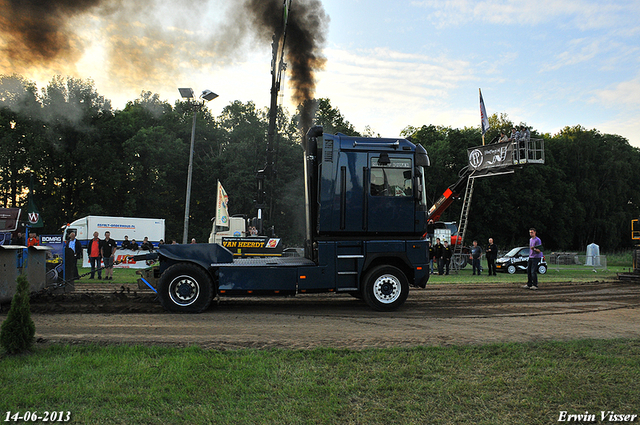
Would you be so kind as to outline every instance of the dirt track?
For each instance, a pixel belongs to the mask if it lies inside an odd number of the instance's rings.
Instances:
[[[470,344],[516,341],[561,340],[581,338],[595,338],[640,337],[640,285],[615,281],[582,284],[564,283],[543,283],[540,291],[529,291],[514,283],[463,285],[430,285],[425,289],[412,289],[407,301],[400,310],[392,313],[374,312],[362,302],[346,294],[306,295],[287,298],[224,298],[205,313],[197,315],[168,314],[163,311],[151,293],[97,294],[76,294],[53,298],[41,297],[33,300],[32,306],[37,338],[42,342],[87,343],[135,343],[185,346],[195,344],[208,348],[227,349],[250,347],[262,348],[275,347],[291,348],[340,347],[357,348],[429,345]],[[6,311],[0,315],[0,320],[4,320]]]

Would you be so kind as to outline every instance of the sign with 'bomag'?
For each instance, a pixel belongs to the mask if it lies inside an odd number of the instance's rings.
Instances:
[[[283,251],[281,239],[256,236],[258,237],[230,237],[222,239],[222,245],[229,250],[236,256],[281,256]]]

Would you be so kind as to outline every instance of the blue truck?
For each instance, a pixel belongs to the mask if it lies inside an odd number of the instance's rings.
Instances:
[[[159,262],[157,288],[159,300],[165,309],[172,312],[198,313],[207,309],[215,297],[240,296],[292,295],[324,292],[347,293],[362,299],[372,308],[379,311],[393,311],[405,302],[411,286],[424,288],[429,278],[428,259],[428,244],[426,237],[428,211],[425,193],[425,167],[429,166],[429,158],[425,148],[402,138],[393,139],[353,137],[340,134],[324,134],[321,126],[309,129],[303,142],[304,154],[305,208],[306,231],[303,257],[235,258],[231,252],[219,244],[162,245],[157,251]]]

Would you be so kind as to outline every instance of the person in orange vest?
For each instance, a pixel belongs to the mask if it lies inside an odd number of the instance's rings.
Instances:
[[[87,245],[87,251],[90,262],[91,270],[91,274],[89,279],[94,279],[95,272],[97,271],[98,275],[98,279],[101,280],[102,275],[101,268],[101,252],[102,242],[99,238],[99,234],[96,230],[93,234],[93,239],[90,240]]]
[[[36,246],[40,246],[39,241],[35,233],[29,233],[29,239],[28,237],[27,247]]]

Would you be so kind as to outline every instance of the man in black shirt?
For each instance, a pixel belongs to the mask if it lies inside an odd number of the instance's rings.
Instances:
[[[121,245],[121,248],[124,249],[130,250],[131,248],[131,241],[129,241],[128,236],[129,235],[125,235],[124,238],[124,240]]]
[[[443,267],[443,265],[444,267],[442,255],[443,257],[443,246],[439,238],[436,239],[436,244],[434,248],[434,261],[438,262],[437,263],[438,271],[439,276],[444,274]]]
[[[489,238],[489,244],[486,249],[486,257],[488,265],[488,275],[491,276],[491,275],[496,276],[496,269],[495,262],[497,258],[497,249],[494,243],[493,238]]]
[[[113,280],[112,276],[113,274],[113,265],[115,257],[117,246],[116,241],[110,238],[110,232],[106,230],[105,234],[105,238],[102,242],[101,247],[101,253],[105,270],[105,280]]]
[[[141,250],[153,251],[153,245],[148,239],[148,237],[144,237],[144,238],[143,242],[141,246]]]
[[[449,275],[450,265],[450,261],[452,257],[452,250],[447,241],[445,239],[443,246],[443,251],[442,259],[444,266],[445,271],[445,275]]]

